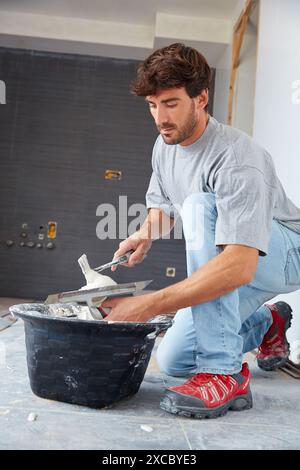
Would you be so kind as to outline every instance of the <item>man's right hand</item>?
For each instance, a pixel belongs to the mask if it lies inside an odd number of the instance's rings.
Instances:
[[[152,240],[143,236],[141,232],[137,231],[125,240],[119,244],[119,249],[114,253],[113,260],[123,255],[130,250],[135,250],[130,256],[127,262],[122,264],[122,266],[133,267],[137,264],[141,263],[145,258],[147,253],[150,249],[152,244]],[[117,269],[117,266],[112,266],[111,270],[114,271]]]

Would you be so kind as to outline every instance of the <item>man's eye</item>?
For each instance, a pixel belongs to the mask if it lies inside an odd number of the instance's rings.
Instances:
[[[177,105],[177,103],[173,104],[167,104],[167,107],[170,108],[175,108]]]
[[[155,108],[155,105],[151,103],[148,103],[150,109],[151,108]]]

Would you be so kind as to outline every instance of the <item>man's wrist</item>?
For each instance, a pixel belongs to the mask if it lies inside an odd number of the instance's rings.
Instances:
[[[158,290],[149,294],[147,297],[147,302],[150,308],[154,309],[153,310],[153,317],[156,316],[166,313],[163,300],[164,298],[164,294],[162,290]]]
[[[137,231],[137,235],[141,238],[147,240],[152,241],[151,234],[151,225],[150,223],[146,223]]]

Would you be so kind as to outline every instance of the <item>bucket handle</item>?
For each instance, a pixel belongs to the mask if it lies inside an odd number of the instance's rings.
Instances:
[[[166,315],[162,315],[156,316],[150,319],[147,323],[155,323],[155,327],[156,327],[155,331],[152,332],[147,335],[147,338],[151,339],[152,338],[157,337],[161,332],[165,331],[172,326],[173,322],[173,315],[165,314]]]

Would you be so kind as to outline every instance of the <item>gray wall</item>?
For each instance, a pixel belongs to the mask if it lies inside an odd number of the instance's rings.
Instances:
[[[99,219],[96,215],[96,208],[101,203],[111,203],[118,207],[118,195],[128,195],[128,205],[138,202],[143,203],[151,172],[151,151],[157,132],[142,99],[134,98],[129,91],[129,84],[135,75],[136,61],[105,59],[101,58],[36,52],[2,48],[0,52],[0,79],[6,82],[7,104],[0,107],[0,296],[10,296],[43,299],[48,293],[79,288],[83,283],[83,277],[77,262],[78,257],[85,252],[93,266],[109,261],[120,240],[99,240],[96,235],[96,226]],[[120,268],[113,276],[118,283],[154,278],[151,288],[160,288],[186,277],[184,241],[180,240],[161,240],[156,242],[144,263],[133,269]],[[38,235],[45,232],[45,226],[49,220],[57,221],[58,231],[54,250],[46,249],[47,235],[42,242],[43,248],[25,246],[27,241],[38,242]],[[123,176],[120,181],[109,181],[104,178],[105,169],[121,169]],[[176,278],[165,277],[166,266],[176,267]],[[27,238],[21,238],[22,225],[28,223]],[[5,240],[13,240],[15,245],[8,247]],[[19,246],[23,239],[25,247]]]

